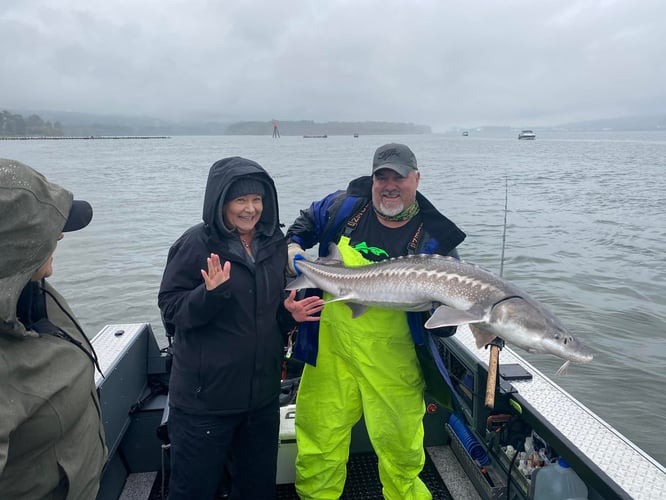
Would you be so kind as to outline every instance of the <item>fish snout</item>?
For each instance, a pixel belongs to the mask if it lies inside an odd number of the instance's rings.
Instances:
[[[593,354],[586,348],[582,345],[582,349],[576,352],[576,354],[572,357],[571,361],[578,363],[587,363],[593,361]]]
[[[566,358],[575,363],[587,363],[593,361],[593,354],[588,348],[579,341],[569,334],[563,337],[563,344],[566,350]]]

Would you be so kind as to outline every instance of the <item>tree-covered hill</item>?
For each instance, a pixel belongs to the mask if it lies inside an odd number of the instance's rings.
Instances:
[[[21,115],[12,113],[4,109],[0,114],[0,136],[9,137],[37,136],[58,137],[65,135],[62,124],[59,122],[44,121],[39,115],[31,115],[25,118]]]
[[[278,124],[278,130],[281,136],[323,135],[342,135],[425,134],[432,133],[429,126],[410,123],[371,121],[355,122],[317,122],[309,120],[291,121],[222,121],[207,119],[168,120],[146,117],[106,115],[91,115],[70,112],[64,113],[53,112],[33,113],[27,118],[9,111],[3,111],[0,120],[0,136],[20,137],[29,136],[162,136],[187,135],[273,135],[273,123]]]
[[[276,121],[280,135],[291,136],[311,135],[315,136],[330,135],[351,135],[355,134],[364,135],[409,134],[428,134],[432,132],[429,126],[408,123],[368,121],[364,122],[318,122],[304,120],[300,121]],[[228,126],[225,135],[272,135],[274,122],[250,121],[234,123]]]

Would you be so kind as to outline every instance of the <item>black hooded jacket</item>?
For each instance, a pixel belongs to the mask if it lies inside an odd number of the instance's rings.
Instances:
[[[234,156],[215,162],[209,172],[203,207],[203,222],[188,229],[170,248],[157,301],[168,329],[175,332],[174,355],[170,383],[170,404],[185,412],[195,414],[235,414],[266,405],[280,394],[280,378],[284,349],[283,336],[294,323],[283,305],[285,284],[284,271],[287,258],[286,240],[279,226],[278,202],[274,182],[265,170],[253,161]],[[248,257],[241,244],[238,233],[227,230],[222,219],[222,205],[227,189],[239,176],[249,176],[264,183],[263,212],[252,242],[253,263]],[[212,291],[207,291],[200,270],[207,270],[207,257],[216,252],[222,262],[231,262],[230,279]]]

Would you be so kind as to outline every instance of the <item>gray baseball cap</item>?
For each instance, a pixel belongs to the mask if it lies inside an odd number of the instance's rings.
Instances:
[[[393,170],[403,177],[407,177],[410,172],[418,170],[416,157],[409,147],[405,145],[397,143],[389,143],[378,148],[374,155],[373,161],[372,174],[381,169],[386,168]]]

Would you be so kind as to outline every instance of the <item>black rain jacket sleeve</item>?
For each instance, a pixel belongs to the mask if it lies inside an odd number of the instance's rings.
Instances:
[[[163,314],[164,320],[181,332],[195,330],[208,324],[217,313],[220,301],[229,295],[229,282],[224,283],[212,291],[207,291],[201,273],[201,269],[207,269],[206,260],[209,255],[207,248],[200,244],[194,244],[196,239],[194,231],[189,231],[172,246],[168,254],[167,265],[164,272],[161,289],[158,299],[158,304]],[[202,225],[198,228],[203,231]],[[200,268],[195,264],[200,263]]]

